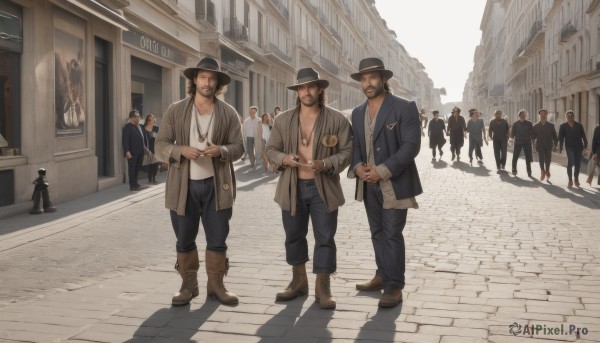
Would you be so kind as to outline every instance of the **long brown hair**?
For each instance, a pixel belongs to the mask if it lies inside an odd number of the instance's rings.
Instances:
[[[196,93],[196,89],[197,87],[195,83],[195,80],[200,69],[196,69],[193,74],[193,78],[192,79],[188,79],[187,83],[188,91],[188,95],[194,96]],[[221,79],[217,77],[217,83],[216,88],[215,97],[219,95],[223,92],[223,89],[225,86],[221,84]]]

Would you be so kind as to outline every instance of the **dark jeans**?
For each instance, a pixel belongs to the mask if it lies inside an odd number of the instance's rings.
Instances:
[[[475,151],[476,157],[480,158],[478,159],[483,159],[481,150],[481,146],[479,145],[475,139],[469,139],[469,158],[472,159],[473,151],[474,149]]]
[[[542,172],[549,171],[550,166],[552,157],[552,147],[540,147],[542,148],[538,149],[538,153],[540,168]]]
[[[451,153],[454,155],[460,156],[460,152],[461,146],[457,146],[451,145],[450,148]]]
[[[507,142],[506,140],[502,140],[494,139],[493,142],[494,154],[497,167],[502,167],[504,168],[506,163],[507,147]]]
[[[567,172],[569,180],[575,179],[577,182],[579,175],[580,171],[580,167],[582,159],[582,149],[572,148],[565,147],[566,152],[568,160],[567,168]],[[573,171],[573,166],[574,168],[574,174]]]
[[[154,163],[148,165],[148,179],[151,183],[154,180],[157,174],[160,163]]]
[[[128,177],[129,181],[130,189],[139,187],[138,180],[138,174],[142,167],[143,159],[143,153],[135,155],[132,155],[132,158],[127,160],[128,166]]]
[[[532,147],[530,143],[526,143],[528,144],[515,144],[514,149],[512,163],[512,168],[513,170],[517,170],[517,162],[519,158],[521,150],[525,151],[524,152],[526,162],[526,166],[528,174],[531,173],[532,151]]]
[[[434,158],[436,157],[436,147],[432,148],[433,159]],[[440,154],[441,157],[442,153],[442,145],[438,145],[437,148],[439,150]]]
[[[315,180],[298,180],[297,189],[297,199],[296,212],[293,217],[290,211],[282,211],[283,224],[286,236],[285,244],[286,252],[286,260],[288,264],[293,265],[304,263],[309,260],[308,255],[308,244],[307,239],[309,216],[312,223],[315,242],[313,264],[313,273],[332,273],[336,271],[336,246],[334,238],[337,227],[337,222],[338,210],[328,213],[324,201],[320,198]]]
[[[405,246],[403,234],[402,232],[406,223],[407,213],[407,209],[383,209],[383,196],[379,184],[372,185],[370,184],[366,186],[366,192],[364,201],[371,233],[371,238],[374,249],[377,268],[377,272],[383,279],[385,286],[404,288],[405,282]]]
[[[185,215],[181,216],[177,215],[176,211],[170,211],[172,225],[177,239],[176,248],[176,252],[186,252],[198,249],[195,242],[198,232],[201,219],[204,230],[206,242],[206,249],[214,251],[227,251],[226,241],[229,231],[229,221],[232,215],[232,208],[216,211],[216,197],[213,177],[202,180],[189,180]]]

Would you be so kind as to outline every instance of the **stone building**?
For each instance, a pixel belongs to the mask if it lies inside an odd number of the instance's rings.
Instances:
[[[285,110],[295,105],[295,94],[284,87],[294,82],[296,69],[307,66],[315,67],[331,83],[327,91],[330,106],[349,110],[365,100],[359,85],[348,76],[357,70],[360,59],[372,54],[382,58],[396,76],[390,82],[398,95],[417,100],[421,107],[433,108],[440,105],[440,96],[418,60],[410,56],[377,12],[374,1],[348,0],[333,1],[301,0],[4,0],[0,2],[0,82],[5,92],[0,99],[0,169],[0,216],[23,211],[29,208],[33,181],[40,167],[46,168],[53,201],[57,203],[82,196],[124,182],[126,167],[121,147],[121,130],[131,109],[138,109],[142,115],[155,114],[159,122],[168,104],[187,96],[186,80],[182,73],[186,67],[195,65],[201,57],[208,55],[221,59],[223,68],[233,79],[222,97],[245,116],[250,105],[257,105],[260,112],[272,112],[276,105]]]
[[[480,48],[483,53],[476,52],[474,58],[475,67],[465,86],[462,102],[491,111],[498,108],[506,112],[511,121],[516,120],[516,112],[522,108],[528,110],[532,121],[537,121],[537,110],[544,107],[550,111],[549,119],[557,124],[565,121],[564,113],[571,108],[589,135],[600,121],[600,9],[600,0],[488,0],[481,23],[482,38]],[[494,50],[497,54],[488,54]]]

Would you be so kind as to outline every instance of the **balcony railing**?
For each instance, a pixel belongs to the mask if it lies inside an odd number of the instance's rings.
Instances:
[[[289,20],[289,11],[287,7],[284,4],[282,0],[270,0],[271,2],[277,9],[286,19],[287,20]]]
[[[236,41],[248,41],[248,31],[246,26],[241,23],[235,18],[224,18],[223,27],[224,35]]]
[[[309,10],[313,12],[313,14],[318,15],[318,8],[313,4],[311,0],[303,0],[304,4],[306,5]]]
[[[530,32],[528,40],[528,44],[529,44],[533,41],[536,36],[542,29],[542,21],[541,19],[537,19],[533,24],[530,30]]]
[[[291,62],[292,60],[292,58],[285,52],[279,49],[279,47],[272,43],[270,43],[269,46],[269,50],[275,55],[279,58],[287,62]]]
[[[560,34],[560,40],[561,42],[565,42],[568,38],[577,32],[577,30],[571,22],[566,23],[561,29]]]
[[[333,62],[321,55],[320,58],[320,65],[325,69],[331,73],[335,75],[338,75],[339,73],[339,67]]]
[[[216,28],[217,26],[215,14],[215,6],[213,0],[195,0],[196,10],[196,21],[200,22],[204,21]]]

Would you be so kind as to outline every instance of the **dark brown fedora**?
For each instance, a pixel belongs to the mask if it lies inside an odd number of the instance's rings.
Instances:
[[[315,82],[318,84],[321,89],[326,89],[329,85],[329,81],[319,78],[319,73],[312,68],[303,68],[298,71],[296,84],[286,87],[291,90],[295,90],[301,85],[310,83]]]
[[[359,64],[359,71],[350,75],[353,80],[359,81],[362,74],[370,72],[378,71],[382,72],[383,77],[390,79],[393,75],[393,71],[385,69],[384,63],[381,59],[373,57],[369,57],[371,58],[366,58],[361,60]]]
[[[198,63],[196,67],[192,67],[185,69],[183,73],[188,79],[192,80],[196,71],[199,70],[204,70],[213,72],[217,73],[217,76],[220,81],[220,84],[224,86],[231,82],[231,78],[226,74],[222,72],[219,63],[216,59],[209,57],[205,57]]]

